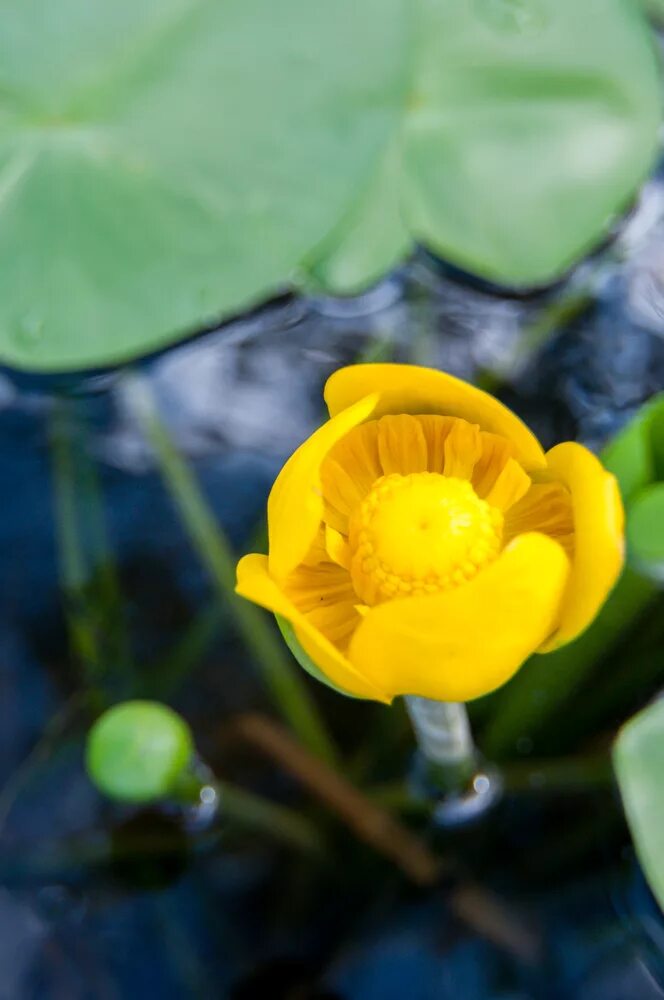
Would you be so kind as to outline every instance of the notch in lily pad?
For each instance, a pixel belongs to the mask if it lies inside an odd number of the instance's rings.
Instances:
[[[147,804],[175,795],[189,772],[194,758],[194,742],[189,726],[175,711],[160,703],[142,700],[133,700],[114,706],[99,717],[89,732],[86,749],[86,767],[92,781],[102,793],[115,800],[136,804]]]

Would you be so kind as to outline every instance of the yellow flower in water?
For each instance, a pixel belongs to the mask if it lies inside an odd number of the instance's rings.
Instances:
[[[562,443],[545,454],[536,438],[512,412],[483,391],[439,371],[403,365],[358,365],[338,370],[324,389],[331,418],[291,456],[274,484],[268,503],[269,556],[247,555],[238,566],[238,593],[284,618],[316,670],[332,685],[351,695],[386,701],[402,693],[449,701],[465,701],[481,696],[506,682],[533,651],[546,652],[574,639],[591,623],[618,577],[623,563],[623,509],[616,481],[589,450],[576,443]]]

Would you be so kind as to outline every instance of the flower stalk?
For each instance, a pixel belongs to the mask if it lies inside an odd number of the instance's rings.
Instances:
[[[406,696],[405,701],[418,746],[418,755],[415,766],[414,781],[417,793],[434,802],[434,819],[439,826],[458,826],[476,820],[498,801],[502,790],[502,782],[497,772],[483,767],[473,739],[466,706],[462,703],[436,701],[418,696]]]
[[[407,696],[404,701],[416,736],[419,750],[426,763],[430,773],[437,776],[438,782],[454,790],[464,785],[476,766],[476,754],[466,708],[463,703],[441,702],[417,696]]]

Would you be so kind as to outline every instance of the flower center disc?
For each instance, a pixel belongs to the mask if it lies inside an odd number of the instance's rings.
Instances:
[[[356,593],[369,605],[395,597],[439,592],[463,584],[497,556],[501,545],[503,517],[501,512],[478,497],[469,482],[435,473],[423,472],[407,475],[391,474],[378,479],[350,520],[351,573]]]

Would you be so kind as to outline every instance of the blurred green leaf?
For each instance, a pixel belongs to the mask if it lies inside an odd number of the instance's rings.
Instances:
[[[647,487],[636,496],[629,507],[627,522],[627,533],[629,557],[634,566],[643,574],[657,581],[664,582],[664,483],[656,483]]]
[[[619,639],[625,630],[637,620],[657,594],[655,585],[627,568],[596,620],[575,642],[549,654],[533,656],[505,688],[494,699],[492,715],[482,740],[482,748],[487,755],[497,758],[514,752],[520,739],[526,738],[536,747],[539,729],[548,721],[560,719],[564,704]]]
[[[373,188],[363,189],[345,223],[345,241],[337,233],[327,259],[318,259],[313,272],[328,279],[336,291],[352,291],[373,281],[385,261],[402,255],[404,227],[420,242],[450,261],[493,281],[518,286],[536,286],[557,278],[608,232],[617,214],[624,211],[654,159],[661,113],[660,82],[654,41],[637,7],[622,0],[453,0],[421,0],[417,9],[417,39],[411,93],[403,108],[398,145],[401,161],[392,165],[393,147],[377,156]],[[358,221],[380,216],[398,223],[360,232]],[[388,184],[384,164],[391,164]]]
[[[659,700],[630,720],[620,732],[613,751],[613,760],[627,818],[641,864],[647,879],[660,904],[664,909],[664,784],[662,780],[664,773],[664,701]]]
[[[649,417],[648,426],[654,466],[654,478],[659,481],[664,480],[664,392],[655,398],[648,408]]]
[[[143,701],[129,701],[115,706],[103,714],[92,727],[88,736],[86,752],[86,766],[91,779],[104,794],[125,802],[149,802],[168,795],[190,761],[194,748],[191,733],[186,723],[168,707],[157,702]]]
[[[407,0],[280,0],[225,0],[211,4],[188,0],[29,0],[0,4],[0,359],[13,365],[41,370],[78,368],[117,362],[161,347],[225,315],[250,306],[288,282],[301,259],[333,229],[394,133],[407,87],[409,63]]]
[[[664,394],[659,394],[645,404],[623,430],[619,432],[605,448],[602,455],[605,465],[618,479],[624,501],[628,504],[634,495],[645,486],[659,478],[664,478],[664,464],[660,466],[660,456],[664,455]]]
[[[614,439],[605,450],[603,456],[607,465],[618,479],[625,504],[642,488],[653,481],[655,474],[654,462],[649,431],[649,413],[640,412]]]

